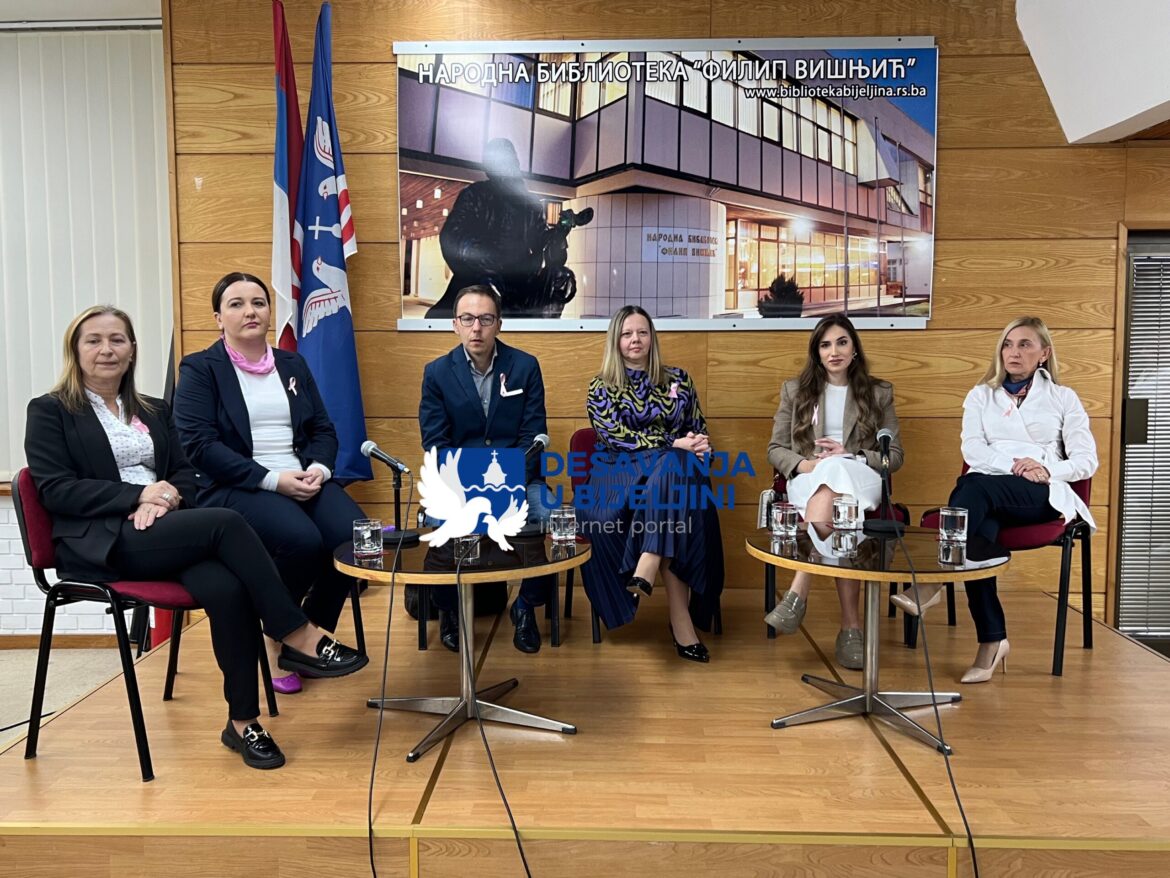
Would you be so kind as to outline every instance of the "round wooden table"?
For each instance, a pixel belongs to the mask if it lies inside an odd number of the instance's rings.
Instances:
[[[367,703],[369,707],[438,714],[445,716],[407,755],[407,761],[413,762],[467,721],[476,717],[517,726],[575,734],[577,730],[574,725],[496,704],[493,700],[520,685],[516,677],[477,691],[474,667],[473,586],[507,579],[555,574],[580,567],[591,555],[591,545],[581,536],[574,543],[555,543],[548,537],[534,540],[512,539],[516,551],[505,553],[494,549],[478,562],[464,562],[456,572],[452,545],[436,550],[424,543],[403,549],[399,556],[397,570],[388,569],[394,558],[394,549],[387,546],[382,556],[371,558],[354,558],[352,543],[339,547],[334,554],[334,567],[348,575],[374,583],[431,586],[456,584],[459,598],[461,693],[457,696],[370,698]],[[482,545],[486,549],[488,544],[485,536]]]
[[[855,715],[872,715],[949,755],[951,748],[906,714],[901,709],[960,702],[961,694],[953,692],[932,693],[879,690],[879,624],[885,599],[883,584],[912,581],[922,584],[966,581],[1000,573],[1009,563],[1008,556],[969,561],[967,544],[951,544],[943,550],[936,530],[907,526],[901,539],[905,552],[893,535],[868,535],[860,531],[836,531],[826,523],[801,523],[795,539],[779,540],[766,533],[746,539],[746,552],[770,566],[826,576],[865,580],[863,684],[860,688],[805,673],[801,680],[837,697],[832,702],[772,720],[773,729]],[[978,556],[978,546],[973,542],[969,549]]]

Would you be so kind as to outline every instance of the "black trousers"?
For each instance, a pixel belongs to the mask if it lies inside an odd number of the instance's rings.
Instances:
[[[205,609],[209,619],[214,654],[224,677],[224,693],[232,720],[251,720],[260,714],[257,682],[259,629],[279,641],[308,622],[304,612],[294,603],[259,538],[240,515],[227,509],[192,509],[169,512],[144,531],[135,530],[132,520],[123,523],[110,562],[120,575],[130,579],[171,579],[179,581]]]
[[[1048,504],[1049,485],[1032,482],[1022,476],[967,473],[959,478],[949,500],[949,505],[968,509],[968,537],[977,535],[991,542],[997,541],[1001,526],[1018,526],[1039,524],[1059,518],[1060,514]],[[997,593],[996,576],[965,582],[969,610],[973,618],[980,643],[997,642],[1006,638],[1006,621],[1003,608]]]
[[[289,591],[313,623],[329,631],[335,631],[347,596],[351,590],[354,579],[337,571],[333,564],[333,552],[338,546],[352,541],[353,520],[367,517],[358,504],[336,483],[329,481],[324,484],[318,494],[306,501],[299,501],[268,490],[250,491],[228,488],[213,492],[202,504],[226,507],[242,515],[259,536]]]

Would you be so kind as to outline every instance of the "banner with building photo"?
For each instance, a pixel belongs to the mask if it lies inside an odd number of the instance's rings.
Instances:
[[[663,329],[802,328],[829,313],[846,313],[866,326],[923,327],[931,312],[935,175],[937,52],[931,39],[771,40],[646,42],[396,43],[403,329],[449,329],[453,296],[465,285],[488,282],[500,292],[510,329],[598,329],[624,303],[641,304]]]

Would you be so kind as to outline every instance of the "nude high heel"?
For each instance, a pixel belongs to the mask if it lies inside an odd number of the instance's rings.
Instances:
[[[998,666],[1002,663],[1003,667],[1003,673],[1006,674],[1006,658],[1010,652],[1010,645],[1007,638],[999,642],[990,667],[982,668],[975,666],[970,667],[962,676],[960,682],[964,684],[987,682],[992,678]]]

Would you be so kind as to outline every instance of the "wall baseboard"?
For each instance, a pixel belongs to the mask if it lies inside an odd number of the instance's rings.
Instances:
[[[64,634],[53,636],[52,643],[52,649],[71,648],[116,648],[117,642],[114,634]],[[0,635],[0,650],[11,649],[39,649],[40,634],[12,634],[10,635]]]

